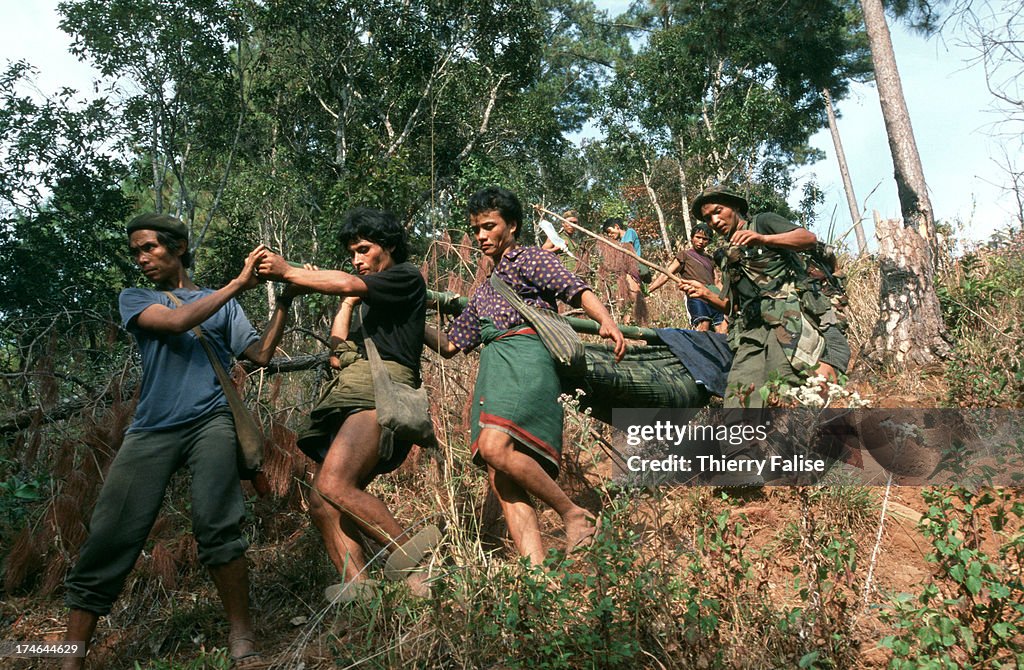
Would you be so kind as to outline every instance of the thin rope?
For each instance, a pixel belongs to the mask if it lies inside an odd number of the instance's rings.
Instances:
[[[864,606],[866,607],[869,603],[872,580],[882,539],[883,532],[891,489],[893,474],[889,472],[885,490],[875,544],[872,553],[869,565],[869,568],[864,587]]]

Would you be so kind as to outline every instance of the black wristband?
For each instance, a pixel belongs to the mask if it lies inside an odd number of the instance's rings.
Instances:
[[[275,306],[279,306],[286,309],[289,308],[293,301],[293,297],[280,294],[275,297]]]

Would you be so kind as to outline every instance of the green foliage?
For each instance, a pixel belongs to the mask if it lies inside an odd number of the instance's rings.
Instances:
[[[68,88],[52,96],[29,94],[32,70],[26,63],[13,63],[0,77],[0,312],[0,350],[5,372],[25,375],[3,404],[15,408],[103,386],[96,380],[111,371],[103,344],[125,341],[117,330],[116,295],[121,288],[140,280],[125,251],[122,223],[139,210],[170,212],[190,225],[198,280],[214,287],[234,277],[246,252],[261,241],[293,258],[341,268],[349,254],[337,244],[336,232],[345,211],[358,204],[390,209],[409,225],[413,254],[422,255],[441,227],[465,228],[464,201],[476,188],[495,183],[514,189],[526,203],[573,198],[580,180],[578,156],[564,136],[590,118],[607,63],[625,39],[620,30],[606,25],[589,2],[513,2],[498,6],[483,0],[370,4],[348,1],[255,3],[74,0],[60,4],[61,26],[72,38],[74,54],[98,67],[102,97],[85,104]],[[87,360],[42,355],[57,331],[68,334],[67,349],[92,352]],[[296,308],[298,326],[318,329],[324,305]],[[245,303],[261,305],[254,291]],[[43,378],[49,390],[34,389]]]
[[[14,63],[0,77],[0,155],[5,167],[0,173],[0,325],[45,310],[110,309],[109,287],[123,281],[128,262],[122,259],[125,239],[120,223],[130,210],[130,200],[119,187],[118,176],[124,166],[100,146],[115,122],[103,98],[86,104],[75,99],[75,92],[65,89],[49,100],[21,91],[31,86],[32,69],[23,63]]]
[[[564,133],[580,128],[595,100],[604,52],[616,41],[588,2],[515,2],[498,7],[480,0],[371,4],[339,0],[319,4],[295,0],[273,4],[148,1],[132,5],[81,0],[62,4],[63,28],[73,37],[75,53],[94,62],[105,76],[135,83],[138,93],[122,94],[123,124],[115,138],[134,160],[134,179],[156,211],[170,210],[191,224],[195,247],[239,225],[286,252],[322,262],[339,256],[331,231],[346,210],[358,204],[395,211],[415,231],[427,203],[462,198],[487,183],[515,186],[525,201],[553,192],[565,198],[578,178]],[[470,182],[462,167],[474,159],[496,166],[494,180]],[[412,247],[425,249],[417,234]]]
[[[619,493],[606,504],[600,528],[591,547],[569,558],[552,551],[544,568],[531,568],[524,563],[500,565],[482,574],[475,569],[452,572],[446,581],[438,583],[440,611],[430,624],[440,633],[458,627],[461,648],[472,650],[471,665],[534,668],[646,667],[653,660],[667,667],[835,667],[847,666],[854,648],[849,635],[852,612],[848,596],[856,570],[856,545],[852,534],[810,521],[802,536],[793,573],[797,607],[764,594],[759,552],[748,546],[748,520],[732,511],[729,496],[692,501],[688,521],[660,533],[679,531],[682,546],[670,552],[659,552],[651,534],[638,534],[635,513],[644,496]],[[659,506],[667,501],[646,501]]]
[[[230,5],[212,0],[194,0],[185,3],[163,0],[125,1],[80,0],[61,4],[61,28],[71,36],[73,53],[92,62],[106,78],[121,83],[119,126],[110,140],[135,160],[135,180],[150,193],[154,211],[171,211],[191,225],[199,212],[208,211],[207,222],[217,207],[216,194],[237,150],[245,113],[242,90],[236,79],[247,63],[241,53],[231,54],[244,29]],[[204,227],[192,230],[197,239],[204,237]]]
[[[29,474],[22,472],[15,461],[5,458],[0,458],[0,529],[4,529],[0,536],[0,547],[9,547],[9,540],[6,533],[21,527],[22,523],[39,501],[45,499],[50,483],[49,477],[39,474]]]
[[[819,92],[825,87],[841,99],[849,79],[867,70],[866,49],[857,15],[842,3],[800,2],[771,5],[743,2],[713,4],[671,2],[654,5],[634,4],[632,18],[651,30],[649,40],[633,60],[623,63],[610,93],[613,106],[629,109],[645,130],[675,159],[686,163],[688,181],[696,186],[724,180],[765,184],[778,193],[788,192],[790,180],[788,174],[793,165],[821,158],[807,146],[808,137],[824,124],[824,106]]]
[[[552,552],[543,567],[532,568],[524,562],[503,567],[490,577],[485,589],[504,595],[491,601],[479,602],[467,613],[466,630],[474,639],[467,641],[470,647],[488,651],[489,656],[511,668],[578,668],[587,667],[630,668],[644,660],[643,649],[651,649],[655,641],[665,639],[664,625],[673,623],[666,605],[679,596],[682,585],[659,563],[642,557],[640,538],[624,524],[627,503],[619,502],[606,515],[592,545],[576,558]],[[470,592],[480,587],[473,584],[456,584],[455,590]]]
[[[893,652],[892,668],[1017,668],[1024,662],[1024,590],[1019,577],[1024,561],[1024,537],[1021,533],[1024,505],[1005,491],[985,490],[976,493],[961,487],[925,490],[921,493],[929,507],[918,528],[932,544],[928,560],[936,564],[937,574],[918,595],[901,594],[894,600],[893,611],[885,613],[885,619],[894,624],[898,632],[883,639],[880,644]]]
[[[116,324],[116,296],[129,278],[137,275],[126,256],[123,220],[131,210],[131,200],[118,183],[125,166],[103,144],[117,122],[104,98],[87,103],[78,100],[74,91],[66,89],[47,99],[30,92],[32,69],[22,63],[14,63],[0,77],[0,157],[5,166],[0,172],[0,372],[6,374],[0,386],[1,403],[7,410],[42,403],[45,407],[73,393],[90,392],[106,383],[112,356],[120,352],[111,335],[111,324]]]
[[[173,660],[165,661],[161,660],[151,661],[145,664],[135,661],[133,670],[227,670],[233,666],[227,650],[216,650],[209,652],[204,650],[195,658],[187,661]]]
[[[948,0],[888,0],[884,3],[887,13],[903,21],[911,28],[925,35],[931,35],[938,31],[943,23],[943,18],[940,11],[940,6],[948,4]]]
[[[994,236],[989,246],[965,255],[937,285],[936,289],[947,328],[958,344],[953,356],[947,365],[946,378],[949,384],[948,402],[964,407],[991,407],[1004,406],[1019,407],[1024,400],[1024,337],[1021,320],[1024,306],[1024,232],[1009,230]]]

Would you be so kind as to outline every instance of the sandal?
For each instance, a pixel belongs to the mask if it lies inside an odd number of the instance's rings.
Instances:
[[[330,604],[372,600],[380,591],[378,581],[371,579],[350,582],[342,582],[328,586],[324,591],[324,597]]]
[[[384,574],[390,580],[397,581],[404,580],[410,571],[414,570],[431,550],[439,544],[442,538],[440,530],[434,525],[428,525],[401,545],[397,546],[387,559],[384,568]]]
[[[237,670],[262,670],[269,667],[270,663],[264,660],[259,652],[254,651],[249,653],[234,657],[231,657],[231,663],[230,668]]]
[[[270,663],[264,660],[260,653],[254,649],[252,651],[238,655],[230,655],[230,668],[237,670],[261,670],[269,667]],[[233,638],[229,638],[229,654],[230,648],[235,642],[245,641],[250,643],[254,646],[256,641],[253,637],[245,636],[241,636]]]

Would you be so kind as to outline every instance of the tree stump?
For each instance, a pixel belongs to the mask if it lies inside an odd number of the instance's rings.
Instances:
[[[949,356],[951,351],[934,285],[934,265],[930,244],[913,227],[904,227],[899,220],[882,220],[875,214],[876,237],[879,243],[880,279],[880,313],[871,338],[864,353],[869,359],[881,364],[898,366],[902,368],[918,368]]]

